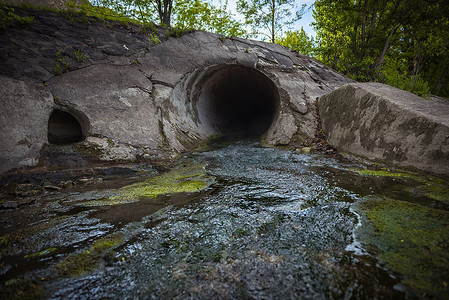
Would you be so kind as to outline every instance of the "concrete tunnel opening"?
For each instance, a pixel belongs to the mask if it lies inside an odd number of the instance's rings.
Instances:
[[[48,142],[51,144],[56,144],[58,145],[74,143],[82,141],[85,137],[83,133],[82,127],[80,123],[71,113],[56,109],[54,109],[49,118],[48,125]]]
[[[223,135],[241,136],[248,137],[259,137],[266,133],[272,124],[279,111],[279,93],[275,84],[266,75],[255,69],[237,65],[229,65],[217,68],[204,84],[197,104],[198,114],[202,123],[215,133]]]

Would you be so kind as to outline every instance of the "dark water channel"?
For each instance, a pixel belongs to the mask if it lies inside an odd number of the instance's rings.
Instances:
[[[369,299],[449,299],[449,205],[447,180],[426,175],[392,170],[343,157],[266,148],[254,142],[238,142],[213,150],[185,154],[177,163],[176,182],[189,189],[194,182],[199,190],[170,190],[159,193],[134,185],[132,189],[120,187],[149,178],[122,178],[118,180],[78,186],[44,194],[30,207],[0,211],[2,220],[0,262],[1,297],[5,299],[23,298],[74,299]]]

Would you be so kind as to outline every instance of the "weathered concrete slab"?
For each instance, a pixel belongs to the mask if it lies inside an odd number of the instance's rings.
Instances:
[[[40,151],[47,140],[47,133],[48,119],[53,109],[53,97],[47,88],[41,85],[21,81],[0,76],[0,148],[0,173],[4,172],[10,169],[37,165],[40,154]]]
[[[449,175],[449,103],[427,100],[410,93],[379,83],[358,83],[346,85],[319,98],[318,105],[323,127],[327,142],[341,151],[355,154],[373,160],[380,160],[406,167],[413,167],[426,171],[430,171],[435,173]]]

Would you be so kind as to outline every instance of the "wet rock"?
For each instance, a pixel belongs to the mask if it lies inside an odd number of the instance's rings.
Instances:
[[[9,201],[5,201],[0,204],[0,207],[4,209],[14,209],[18,207],[20,205],[15,201],[7,200]]]
[[[348,152],[374,160],[379,160],[407,167],[414,167],[426,171],[449,175],[449,103],[426,100],[411,93],[378,83],[359,83],[357,84],[349,84],[321,97],[318,102],[322,125],[327,142],[341,151]]]
[[[35,197],[29,197],[25,198],[20,198],[16,200],[19,206],[26,205],[34,204],[36,200]]]
[[[34,196],[40,194],[42,191],[42,187],[38,185],[36,185],[29,183],[9,183],[2,187],[2,190],[11,195],[22,197]]]
[[[36,84],[17,80],[0,76],[0,100],[0,127],[3,131],[0,135],[0,173],[4,172],[10,169],[20,167],[33,166],[37,164],[41,149],[47,141],[47,135],[48,119],[54,104],[52,95],[46,87]]]
[[[62,188],[58,186],[52,185],[44,185],[44,188],[48,190],[53,190],[53,191],[57,190],[61,190]]]

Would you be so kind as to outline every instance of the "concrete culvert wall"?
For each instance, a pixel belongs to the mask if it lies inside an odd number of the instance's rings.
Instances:
[[[79,142],[84,140],[85,136],[83,133],[82,127],[80,123],[73,115],[67,112],[61,110],[55,109],[50,116],[48,124],[48,142],[52,144],[65,144]]]
[[[257,136],[261,136],[269,129],[279,110],[279,94],[276,86],[266,75],[255,69],[237,65],[227,65],[216,69],[209,75],[207,80],[203,82],[197,104],[198,117],[203,125],[213,132],[221,134],[232,135]]]

